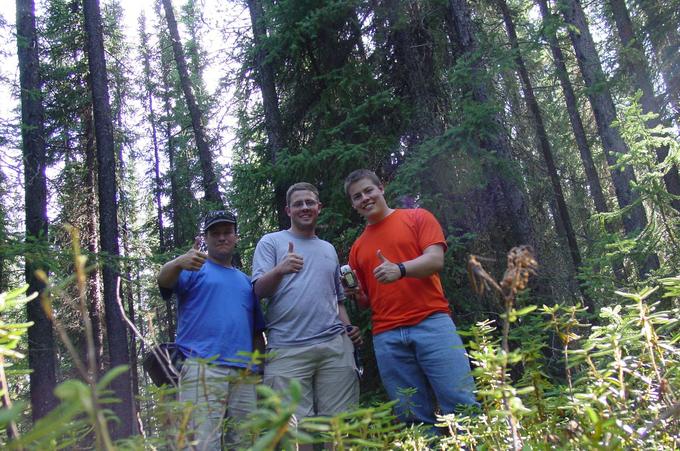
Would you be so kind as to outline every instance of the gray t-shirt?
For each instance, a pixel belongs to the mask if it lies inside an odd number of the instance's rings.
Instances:
[[[311,238],[300,237],[287,230],[264,235],[257,244],[253,260],[252,278],[254,285],[260,277],[274,268],[288,254],[289,242],[293,243],[295,252],[303,257],[303,269],[297,273],[285,274],[275,292],[269,299],[266,310],[267,338],[269,347],[280,348],[311,345],[329,340],[344,331],[344,326],[338,315],[338,303],[344,301],[344,292],[341,286],[338,258],[334,247],[328,242],[315,237]]]

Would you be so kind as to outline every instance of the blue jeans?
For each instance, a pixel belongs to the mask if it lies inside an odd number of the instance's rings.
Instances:
[[[450,316],[443,313],[436,313],[415,325],[396,328],[373,336],[374,349],[380,374],[384,386],[390,399],[399,401],[395,407],[396,412],[400,420],[409,423],[420,423],[433,424],[437,422],[434,413],[436,402],[439,406],[442,414],[453,413],[457,405],[475,404],[474,385],[468,359],[461,340]]]

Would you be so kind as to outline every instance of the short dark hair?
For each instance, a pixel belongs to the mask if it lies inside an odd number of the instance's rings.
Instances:
[[[349,187],[354,183],[362,179],[366,178],[368,179],[377,186],[381,186],[382,184],[376,173],[368,169],[359,169],[350,173],[346,178],[344,182],[344,190],[346,195],[349,196]]]
[[[219,223],[229,223],[234,224],[234,231],[236,231],[237,223],[235,215],[229,211],[225,210],[212,210],[207,213],[204,217],[203,222],[203,232],[205,233],[211,227]]]
[[[286,193],[286,205],[290,205],[290,199],[292,195],[295,191],[311,191],[316,197],[319,201],[319,192],[317,188],[313,185],[307,182],[299,182],[294,184],[289,187]]]

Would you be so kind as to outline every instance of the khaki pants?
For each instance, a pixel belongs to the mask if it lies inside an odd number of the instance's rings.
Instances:
[[[295,414],[298,419],[314,416],[332,416],[357,406],[359,398],[359,385],[353,355],[353,346],[350,339],[343,333],[330,340],[314,345],[292,348],[267,349],[267,352],[273,354],[265,364],[264,383],[277,391],[282,391],[287,389],[292,379],[298,380],[302,389],[302,397]]]
[[[194,432],[194,440],[190,441],[190,449],[203,450],[221,450],[222,429],[225,416],[232,420],[225,436],[225,447],[229,450],[248,445],[243,443],[243,436],[237,428],[238,424],[250,413],[256,409],[256,394],[254,385],[242,383],[238,377],[241,370],[237,368],[218,365],[204,364],[192,359],[187,359],[183,364],[180,375],[179,390],[179,401],[191,403],[193,408],[189,425],[190,430]]]

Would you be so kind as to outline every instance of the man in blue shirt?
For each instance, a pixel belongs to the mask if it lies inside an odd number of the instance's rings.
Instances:
[[[248,276],[233,267],[232,258],[237,240],[235,216],[226,210],[210,211],[204,219],[203,230],[208,253],[199,250],[199,238],[189,251],[165,264],[158,275],[158,283],[164,298],[176,292],[178,307],[178,326],[176,342],[186,359],[180,372],[179,401],[193,403],[193,411],[189,427],[195,434],[195,440],[187,445],[207,450],[221,450],[222,425],[225,415],[237,423],[256,408],[255,385],[245,383],[241,375],[249,367],[249,359],[239,354],[243,352],[264,351],[264,319]],[[245,445],[236,428],[231,427],[225,437],[225,446],[231,449]]]

